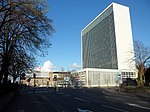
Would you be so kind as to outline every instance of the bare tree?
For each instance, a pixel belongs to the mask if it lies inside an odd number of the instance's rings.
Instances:
[[[138,82],[140,86],[144,86],[145,80],[145,76],[144,75],[145,71],[145,67],[146,69],[148,65],[149,67],[150,61],[150,48],[145,46],[141,41],[135,41],[134,43],[135,57],[136,67],[138,70]]]
[[[34,57],[28,56],[25,52],[21,51],[16,51],[15,53],[14,51],[13,61],[12,59],[10,63],[11,65],[10,64],[9,68],[8,72],[9,70],[9,76],[10,74],[13,78],[13,82],[14,80],[15,82],[16,78],[23,76],[21,75],[24,75],[25,72],[29,70],[33,69],[33,68],[35,65],[35,61]]]
[[[20,61],[19,64],[23,62],[25,63],[22,65],[26,65],[30,59],[33,59],[34,55],[43,55],[44,52],[43,52],[45,48],[47,48],[51,45],[49,36],[51,36],[51,35],[54,30],[52,26],[52,20],[47,18],[46,13],[47,4],[46,4],[45,0],[1,0],[0,3],[0,62],[1,66],[0,71],[0,81],[1,81],[3,77],[5,83],[6,81],[7,83],[7,78],[9,73],[9,69],[11,66],[14,67],[12,62],[17,63],[13,60],[16,59],[23,59],[18,61]],[[25,55],[24,56],[24,58],[20,58],[21,55]],[[21,52],[19,56],[18,51]],[[28,60],[24,60],[27,59],[28,57]],[[18,53],[17,54],[17,55],[14,54]]]

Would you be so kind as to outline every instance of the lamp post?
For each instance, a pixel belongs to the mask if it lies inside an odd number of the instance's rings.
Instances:
[[[53,81],[54,79],[54,87],[55,91],[58,91],[57,82],[57,76],[54,76]]]
[[[35,82],[36,74],[34,72],[33,74],[34,82],[34,86],[33,93],[35,93],[35,85],[36,87]]]

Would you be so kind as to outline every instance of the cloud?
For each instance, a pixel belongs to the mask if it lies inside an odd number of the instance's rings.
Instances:
[[[42,67],[36,67],[35,70],[40,71],[49,72],[53,71],[55,67],[53,63],[49,60],[48,60],[45,62],[44,63]]]
[[[42,68],[41,67],[41,71],[48,71],[46,72],[54,71],[52,70],[56,67],[54,65],[51,61],[47,60],[49,61],[44,62],[44,64]]]
[[[39,71],[41,71],[41,67],[39,66],[37,67],[35,67],[34,70]]]
[[[80,69],[82,67],[76,63],[74,63],[70,65],[71,68]]]

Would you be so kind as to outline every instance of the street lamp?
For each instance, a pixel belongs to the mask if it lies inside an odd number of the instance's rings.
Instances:
[[[36,74],[34,72],[33,74],[34,82],[34,86],[33,93],[35,93],[35,85],[36,87],[35,82]]]

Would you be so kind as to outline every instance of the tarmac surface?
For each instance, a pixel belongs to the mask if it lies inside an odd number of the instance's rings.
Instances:
[[[112,88],[87,88],[75,89],[59,88],[58,91],[54,91],[54,89],[52,88],[36,88],[35,91],[31,90],[21,90],[5,109],[4,112],[150,112],[150,95],[146,94],[145,95],[140,93],[137,94],[121,93]]]

